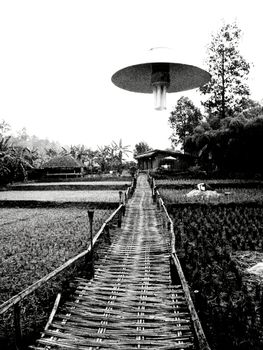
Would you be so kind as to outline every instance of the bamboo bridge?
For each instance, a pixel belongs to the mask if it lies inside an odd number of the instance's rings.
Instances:
[[[94,277],[90,280],[78,279],[77,286],[74,296],[60,308],[46,328],[42,335],[31,348],[36,350],[45,349],[116,349],[121,350],[144,349],[209,349],[187,289],[181,282],[181,275],[177,272],[177,277],[172,279],[171,256],[171,246],[169,238],[164,233],[160,219],[159,211],[153,202],[151,189],[147,181],[146,175],[142,174],[138,178],[135,192],[128,204],[122,227],[113,231],[111,235],[111,245],[101,247],[103,258],[95,262]]]

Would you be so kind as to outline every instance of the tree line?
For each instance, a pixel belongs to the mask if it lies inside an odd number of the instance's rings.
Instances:
[[[10,126],[5,120],[0,123],[0,184],[6,184],[15,181],[22,181],[27,179],[28,171],[36,168],[40,168],[47,162],[54,157],[67,156],[69,155],[80,162],[85,168],[87,173],[91,173],[98,172],[103,173],[113,171],[120,174],[124,168],[124,166],[129,167],[135,166],[135,162],[124,162],[125,156],[131,153],[130,146],[124,145],[121,139],[117,142],[113,141],[110,145],[98,146],[95,151],[84,145],[61,146],[58,142],[53,142],[47,139],[41,139],[34,135],[30,137],[24,127],[16,137],[10,134],[11,130]]]
[[[211,78],[210,82],[200,89],[203,99],[202,103],[203,111],[199,108],[187,97],[181,97],[172,111],[169,118],[169,122],[172,132],[170,139],[174,147],[180,147],[184,151],[197,157],[197,167],[211,174],[226,176],[234,176],[238,174],[246,176],[263,175],[263,166],[262,157],[259,156],[259,152],[263,145],[263,108],[262,104],[250,98],[250,91],[247,83],[250,70],[250,65],[240,53],[239,46],[242,34],[236,23],[231,24],[224,24],[213,37],[207,51],[207,57],[206,61]]]

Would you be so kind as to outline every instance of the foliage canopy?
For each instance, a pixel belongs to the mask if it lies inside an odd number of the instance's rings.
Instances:
[[[185,141],[187,137],[192,134],[194,130],[201,122],[202,116],[200,109],[195,106],[191,100],[187,97],[182,96],[177,102],[177,103],[170,115],[169,120],[169,124],[172,130],[172,134],[170,138],[173,145],[177,146],[181,145],[181,148],[184,148]]]
[[[206,100],[202,103],[210,117],[215,117],[224,118],[228,116],[233,116],[236,112],[240,113],[243,109],[245,105],[250,93],[248,85],[246,84],[250,68],[250,65],[239,52],[239,45],[241,37],[241,32],[236,23],[223,25],[216,34],[212,36],[212,40],[208,48],[208,53],[207,62],[208,70],[211,75],[211,81],[200,89]]]

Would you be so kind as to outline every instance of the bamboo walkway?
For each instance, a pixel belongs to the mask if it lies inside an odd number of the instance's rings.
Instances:
[[[111,237],[112,243],[104,252],[104,257],[95,266],[95,274],[92,280],[79,279],[73,299],[65,304],[61,310],[59,309],[52,322],[32,349],[116,349],[120,350],[145,349],[195,349],[194,342],[194,336],[188,308],[181,285],[172,285],[170,276],[169,247],[160,227],[156,208],[152,202],[151,191],[145,175],[139,175],[136,190],[126,209],[126,215],[121,229],[116,229]]]

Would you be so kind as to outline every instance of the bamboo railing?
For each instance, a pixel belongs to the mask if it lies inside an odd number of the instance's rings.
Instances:
[[[174,225],[173,221],[169,215],[167,209],[155,183],[155,179],[148,174],[148,181],[151,187],[153,200],[156,204],[159,209],[163,211],[167,221],[167,228],[169,232],[170,236],[171,256],[171,263],[175,268],[177,272],[184,291],[188,306],[190,312],[193,325],[195,332],[196,340],[199,350],[211,350],[211,349],[208,343],[200,321],[193,302],[187,282],[185,277],[179,260],[176,253],[175,240]]]
[[[137,176],[135,176],[132,181],[130,186],[126,190],[124,193],[121,190],[119,193],[120,198],[118,207],[105,221],[100,228],[97,233],[93,237],[93,216],[94,212],[88,209],[88,214],[90,226],[90,242],[86,250],[73,257],[63,264],[28,287],[12,297],[8,300],[0,305],[0,316],[4,314],[9,310],[13,308],[15,334],[14,334],[16,349],[19,349],[22,342],[23,337],[21,323],[21,310],[20,303],[30,295],[37,290],[42,287],[48,282],[52,279],[59,275],[64,271],[70,267],[79,260],[84,257],[87,257],[91,252],[91,268],[93,271],[93,258],[92,254],[93,248],[98,240],[104,232],[109,236],[109,224],[117,217],[118,227],[121,227],[122,218],[125,214],[125,210],[127,202],[134,192],[136,186]],[[93,273],[91,273],[92,278]]]

